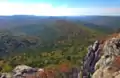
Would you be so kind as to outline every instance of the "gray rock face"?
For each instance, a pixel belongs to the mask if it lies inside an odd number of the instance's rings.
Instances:
[[[99,44],[100,46],[99,41],[94,41],[96,42],[92,45],[88,47],[88,52],[85,58],[84,57],[83,71],[83,78],[90,78],[90,75],[94,73],[95,69],[96,68],[94,68],[96,63],[99,59],[100,58],[99,55],[100,57],[99,53],[100,51]]]
[[[118,38],[113,38],[111,39],[106,41],[103,47],[103,54],[101,58],[97,63],[96,67],[102,67],[111,66],[112,65],[115,58],[115,57],[120,55],[120,39]]]
[[[85,58],[83,68],[84,66],[83,71],[83,78],[120,78],[120,35],[118,34],[119,35],[108,39],[104,42],[104,45],[103,43],[101,48],[100,46],[102,45],[100,44],[96,41],[93,45],[94,46],[90,46],[88,50],[88,53]],[[92,75],[92,76],[89,75],[93,74]],[[101,54],[103,55],[100,55]]]

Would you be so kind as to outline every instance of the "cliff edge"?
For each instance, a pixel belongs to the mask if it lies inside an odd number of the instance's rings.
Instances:
[[[115,34],[107,38],[105,39],[107,40],[101,41],[97,41],[92,45],[88,48],[88,52],[85,58],[84,57],[83,70],[83,78],[120,78],[120,32],[119,34]]]

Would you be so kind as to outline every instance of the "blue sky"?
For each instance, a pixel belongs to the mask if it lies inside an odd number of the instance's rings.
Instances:
[[[120,7],[120,0],[8,0],[8,2],[15,2],[28,3],[48,3],[54,5],[54,6],[67,5],[70,7],[95,7],[93,6],[100,7]]]
[[[22,15],[20,14],[27,15],[33,15],[50,16],[65,16],[82,15],[120,15],[120,0],[0,0],[0,15]]]

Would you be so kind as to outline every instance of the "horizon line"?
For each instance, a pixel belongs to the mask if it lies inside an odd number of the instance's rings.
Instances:
[[[81,16],[120,16],[120,15],[54,15],[56,16],[50,15],[31,15],[27,14],[29,15],[25,14],[18,14],[20,15],[16,14],[14,15],[0,15],[0,17],[3,16],[35,16],[40,17],[38,16],[43,17],[41,16],[46,17],[73,17],[78,16],[76,17]]]

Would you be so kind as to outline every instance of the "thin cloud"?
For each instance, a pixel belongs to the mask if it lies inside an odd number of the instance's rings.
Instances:
[[[27,4],[28,3],[24,4],[26,3],[15,3],[5,2],[1,2],[0,5],[0,15],[34,15],[49,16],[70,16],[85,15],[120,15],[120,8],[70,8],[65,5],[57,6],[58,7],[53,7],[52,4],[38,3],[38,4],[36,3],[32,4],[34,3],[29,4],[31,3]]]

